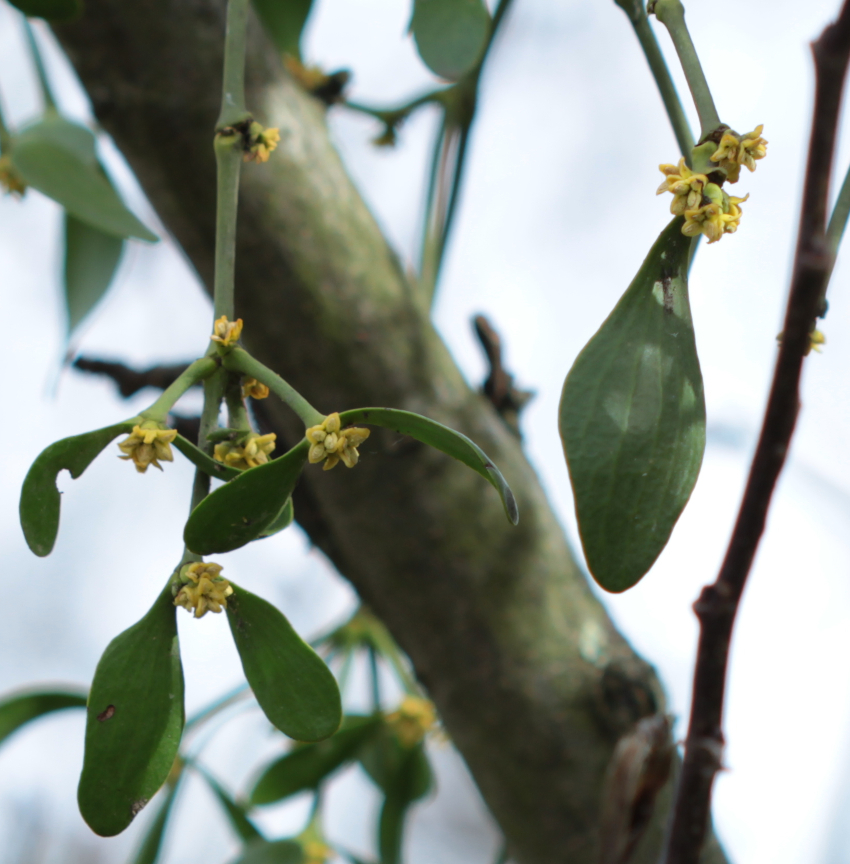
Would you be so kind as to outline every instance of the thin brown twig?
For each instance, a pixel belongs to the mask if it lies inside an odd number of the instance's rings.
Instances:
[[[850,0],[845,0],[838,18],[812,46],[816,76],[815,101],[798,240],[783,334],[760,436],[732,537],[716,582],[704,588],[694,607],[701,626],[694,680],[691,712],[682,768],[674,806],[672,823],[662,861],[666,864],[697,864],[706,833],[713,780],[721,765],[723,747],[722,718],[729,647],[737,609],[764,527],[773,491],[787,455],[799,409],[799,388],[803,359],[809,350],[811,333],[832,266],[832,253],[826,239],[827,200],[840,104],[850,52]]]

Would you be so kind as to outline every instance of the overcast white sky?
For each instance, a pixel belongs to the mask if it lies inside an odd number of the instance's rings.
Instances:
[[[501,331],[518,383],[539,393],[523,418],[529,452],[571,537],[576,538],[568,480],[557,435],[556,408],[563,379],[577,353],[609,312],[667,220],[669,202],[655,196],[659,163],[676,161],[676,147],[651,79],[623,12],[610,0],[518,0],[487,72],[461,209],[436,307],[436,322],[471,383],[479,384],[485,368],[470,328],[470,316],[484,311]],[[832,283],[826,350],[807,362],[802,419],[736,630],[727,715],[728,767],[717,783],[715,814],[718,830],[736,864],[850,864],[850,675],[850,459],[848,268],[840,257]],[[690,292],[708,403],[709,440],[702,476],[668,548],[638,588],[604,602],[637,649],[660,669],[683,735],[696,630],[690,605],[717,570],[735,513],[761,415],[788,281],[807,132],[812,76],[807,46],[837,10],[837,0],[742,2],[718,16],[716,3],[690,0],[687,16],[723,120],[739,130],[764,123],[769,155],[738,187],[750,194],[739,233],[698,252]],[[116,400],[109,385],[65,371],[57,380],[64,325],[59,304],[59,210],[35,192],[22,203],[0,199],[0,294],[5,305],[4,349],[13,360],[0,385],[7,418],[0,432],[0,492],[0,544],[7,613],[0,634],[0,692],[35,681],[88,681],[107,641],[143,614],[178,555],[192,472],[184,461],[141,476],[104,454],[78,482],[64,481],[63,527],[54,555],[41,561],[27,552],[17,524],[17,496],[24,473],[41,448],[58,438],[108,424],[144,406],[148,393],[129,406]],[[167,240],[154,247],[133,244],[110,295],[82,334],[81,351],[138,364],[185,359],[203,351],[209,328],[209,305],[175,248]],[[73,803],[81,755],[82,717],[67,715],[35,725],[0,752],[0,861],[8,857],[26,813],[37,813],[57,839],[49,860],[60,861],[72,842],[84,843],[86,859],[122,860],[138,828],[115,840],[89,840]],[[409,0],[320,0],[306,39],[308,60],[355,72],[351,95],[359,101],[390,105],[432,83],[405,36]],[[376,150],[367,143],[377,130],[365,117],[333,111],[331,131],[359,186],[405,260],[414,255],[425,164],[435,118],[426,112],[407,123],[396,151]],[[228,575],[278,603],[302,633],[309,636],[353,607],[353,593],[294,530],[224,557]],[[498,840],[455,757],[442,750],[443,795],[415,814],[411,864],[488,864]],[[196,625],[180,616],[189,711],[241,680],[224,618],[209,615]],[[39,107],[17,16],[0,2],[0,91],[11,120],[24,123]],[[210,747],[210,765],[238,787],[250,773],[248,763],[280,746],[254,711],[225,727]],[[376,799],[355,776],[333,790],[331,831],[366,853]],[[211,826],[204,839],[174,841],[168,861],[224,860],[226,831]],[[89,108],[65,64],[51,51],[50,65],[65,113],[86,120]],[[153,226],[155,218],[107,138],[101,150],[132,207]],[[297,828],[303,804],[269,816],[269,826]],[[196,789],[183,810],[214,805]],[[841,171],[850,161],[845,134],[839,152]]]

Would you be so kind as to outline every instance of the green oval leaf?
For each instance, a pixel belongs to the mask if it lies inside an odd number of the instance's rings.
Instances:
[[[380,728],[381,719],[371,716],[349,715],[344,718],[342,726],[337,733],[325,741],[296,748],[269,766],[260,777],[251,793],[250,799],[252,804],[259,805],[274,803],[306,789],[315,789],[328,777],[345,763],[356,758],[358,752],[364,744]]]
[[[490,15],[482,0],[415,0],[411,27],[418,51],[425,64],[437,75],[448,80],[457,80],[477,65],[481,59],[489,37],[491,25]]]
[[[95,136],[89,128],[69,120],[51,111],[40,120],[25,127],[14,139],[14,145],[25,145],[33,141],[49,141],[57,146],[72,151],[79,161],[92,168],[98,168]]]
[[[411,412],[386,408],[361,408],[340,413],[341,422],[344,426],[359,423],[381,426],[414,438],[464,463],[488,480],[500,494],[508,519],[515,525],[518,521],[518,511],[516,501],[507,483],[499,470],[479,447],[467,437],[435,421]]]
[[[255,841],[248,845],[240,856],[231,864],[304,864],[304,852],[301,844],[293,840],[279,840],[277,841]]]
[[[61,497],[56,485],[56,478],[60,471],[68,470],[73,478],[77,479],[108,444],[122,433],[131,431],[134,424],[125,422],[56,442],[44,450],[33,463],[23,483],[19,508],[21,525],[29,548],[37,555],[44,557],[51,552],[58,533]]]
[[[81,690],[28,690],[10,694],[0,701],[0,744],[22,726],[46,714],[69,708],[86,708],[86,692]]]
[[[312,7],[313,0],[253,0],[254,9],[278,51],[301,59],[300,45],[301,35]]]
[[[403,752],[402,758],[394,772],[389,776],[385,789],[386,796],[381,812],[379,823],[379,847],[381,864],[400,864],[405,823],[410,806],[431,788],[431,771],[423,746],[419,745]]]
[[[102,836],[113,836],[124,830],[166,780],[178,751],[184,722],[184,685],[172,592],[167,585],[145,617],[110,642],[97,666],[88,705],[84,760],[78,791],[80,813],[93,831]]]
[[[681,234],[682,217],[677,217],[663,230],[627,291],[597,333],[583,349],[566,378],[560,405],[560,431],[572,484],[581,539],[589,568],[596,581],[609,592],[622,592],[637,583],[661,553],[692,491],[699,472],[705,445],[705,409],[703,388],[688,297],[687,266],[691,239]]]
[[[266,529],[260,534],[260,538],[271,536],[285,529],[291,525],[294,520],[294,506],[291,496],[286,502],[278,515]]]
[[[239,476],[242,472],[238,469],[227,466],[215,460],[186,438],[178,434],[172,445],[177,449],[191,462],[210,476],[225,480],[233,479]]]
[[[65,217],[65,250],[64,273],[66,307],[68,319],[68,334],[72,332],[104,296],[111,283],[122,255],[124,244],[123,239],[106,233],[83,222],[66,212]]]
[[[72,20],[80,16],[83,10],[82,0],[10,0],[11,4],[29,17],[40,17],[53,22],[62,22]]]
[[[309,444],[305,439],[281,457],[263,465],[243,471],[240,475],[208,496],[192,511],[184,530],[184,541],[189,549],[201,555],[225,552],[239,548],[260,536],[279,516],[292,492],[307,458]]]
[[[316,741],[329,737],[338,729],[341,719],[341,702],[336,680],[322,659],[303,641],[280,611],[263,599],[234,585],[234,593],[228,598],[227,617],[246,677],[260,706],[272,724],[290,737],[302,741]]]
[[[14,140],[11,151],[12,161],[26,183],[61,204],[72,216],[105,233],[119,238],[134,237],[153,242],[158,239],[126,208],[93,155],[93,139],[89,130],[59,118],[50,118],[28,128]]]

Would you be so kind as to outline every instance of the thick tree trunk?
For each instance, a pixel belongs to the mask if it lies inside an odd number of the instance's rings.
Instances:
[[[663,709],[663,696],[652,669],[632,652],[592,595],[523,451],[486,400],[466,386],[404,272],[329,143],[322,106],[292,83],[256,26],[249,61],[249,103],[258,119],[281,130],[282,141],[269,164],[244,168],[239,219],[237,302],[248,347],[326,412],[380,404],[417,411],[462,431],[479,443],[501,468],[519,499],[520,524],[509,526],[493,488],[466,467],[417,443],[374,431],[355,470],[308,468],[296,501],[296,517],[387,626],[410,657],[521,864],[597,864],[598,816],[603,775],[616,742],[641,717]],[[87,0],[84,18],[55,29],[92,99],[95,114],[125,155],[158,212],[208,285],[212,284],[215,184],[212,138],[221,78],[224,0]],[[658,856],[660,815],[635,860],[649,864]],[[281,405],[272,414],[285,438],[297,440],[303,431]],[[716,848],[711,861],[726,860]]]

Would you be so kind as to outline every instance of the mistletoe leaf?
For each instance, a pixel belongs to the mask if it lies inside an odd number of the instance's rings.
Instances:
[[[121,434],[132,430],[134,424],[125,422],[58,441],[46,448],[37,458],[29,470],[23,484],[19,508],[21,525],[28,545],[36,555],[43,557],[51,553],[57,536],[59,524],[61,497],[56,485],[56,478],[60,471],[68,470],[73,478],[77,479],[108,444]]]
[[[581,539],[589,568],[595,580],[607,591],[622,592],[638,582],[661,553],[695,485],[705,448],[705,408],[703,388],[688,297],[687,266],[691,239],[681,234],[682,218],[677,216],[662,232],[627,291],[593,338],[580,353],[565,381],[560,406],[560,431],[572,484]]]
[[[184,540],[188,548],[200,555],[225,552],[239,548],[263,534],[279,516],[292,492],[307,458],[309,444],[305,439],[283,456],[263,465],[243,471],[240,475],[206,497],[192,512],[184,530]]]
[[[305,860],[304,851],[300,843],[294,840],[285,839],[274,841],[257,840],[247,845],[239,858],[232,862],[232,864],[302,864]]]
[[[402,410],[386,408],[363,408],[342,412],[339,417],[343,426],[358,423],[380,426],[414,438],[462,462],[488,480],[500,495],[509,521],[515,525],[518,521],[518,511],[516,501],[510,488],[499,470],[479,446],[464,435],[424,416]]]
[[[69,708],[86,708],[86,692],[78,690],[27,690],[13,693],[0,700],[0,744],[24,725],[49,713]]]
[[[306,789],[315,789],[329,776],[346,762],[356,758],[358,752],[380,727],[381,719],[373,716],[348,715],[344,718],[341,728],[332,737],[317,743],[298,747],[271,764],[263,773],[255,785],[250,797],[252,805],[261,805],[274,803]]]
[[[102,298],[110,286],[123,252],[124,242],[122,238],[106,233],[65,212],[65,252],[64,271],[65,297],[68,320],[68,334],[72,333],[81,322]]]
[[[89,130],[59,118],[50,118],[29,127],[14,139],[11,151],[13,164],[26,183],[59,203],[74,217],[107,234],[120,238],[135,237],[154,243],[158,239],[123,203],[94,156],[94,138]]]
[[[253,0],[254,9],[276,48],[281,54],[289,54],[301,60],[300,43],[302,33],[313,4],[313,0]]]
[[[125,829],[167,779],[177,754],[184,722],[184,685],[172,592],[169,584],[162,592],[148,613],[137,623],[116,637],[108,646],[97,666],[88,705],[84,760],[78,791],[79,812],[94,832],[102,836],[114,836]]]
[[[244,672],[257,700],[270,722],[287,735],[299,741],[316,741],[333,736],[341,722],[341,700],[336,680],[322,659],[301,638],[278,609],[258,596],[234,585],[234,593],[228,598],[227,615],[233,637],[242,662]]]
[[[79,17],[84,8],[82,0],[10,0],[11,4],[28,17],[40,17],[52,22],[66,22]]]
[[[415,0],[411,28],[422,61],[437,75],[448,80],[456,81],[473,68],[480,61],[486,46],[491,27],[490,15],[482,0]]]

